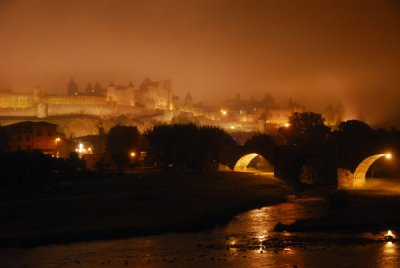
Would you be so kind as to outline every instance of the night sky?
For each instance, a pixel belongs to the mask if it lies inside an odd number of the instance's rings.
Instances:
[[[233,97],[239,92],[243,98],[263,96],[265,92],[272,92],[280,104],[286,104],[289,96],[303,103],[310,109],[321,110],[330,102],[343,101],[350,118],[363,113],[368,123],[378,126],[400,126],[400,37],[400,1],[375,0],[289,1],[180,0],[107,1],[103,0],[83,1],[32,0],[18,1],[0,0],[0,89],[11,89],[17,91],[30,91],[33,85],[40,85],[44,91],[65,93],[68,80],[73,77],[83,89],[89,81],[93,84],[98,81],[105,87],[111,80],[116,84],[126,84],[130,81],[137,85],[147,76],[155,80],[169,78],[173,80],[175,93],[182,97],[189,91],[196,100],[214,104],[227,97]]]

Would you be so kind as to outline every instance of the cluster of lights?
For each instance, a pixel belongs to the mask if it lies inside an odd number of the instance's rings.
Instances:
[[[222,109],[220,111],[223,116],[226,116],[228,112],[226,110]]]
[[[93,149],[91,147],[85,148],[83,143],[79,143],[77,148],[75,150],[77,153],[82,154],[91,154],[93,153]]]

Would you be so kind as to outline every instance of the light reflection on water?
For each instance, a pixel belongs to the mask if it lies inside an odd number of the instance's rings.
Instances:
[[[177,267],[290,267],[296,266],[301,267],[396,267],[400,266],[398,245],[394,243],[378,243],[366,245],[350,245],[340,246],[336,245],[292,246],[285,246],[279,249],[265,247],[262,242],[267,239],[277,237],[293,237],[292,233],[273,233],[273,227],[279,222],[286,224],[293,222],[300,218],[317,217],[323,215],[327,205],[320,199],[307,197],[296,198],[292,197],[288,202],[274,206],[253,210],[237,216],[228,224],[207,232],[187,234],[175,234],[119,240],[90,242],[40,247],[31,249],[6,249],[0,250],[0,267],[76,267],[160,267],[170,266]],[[312,236],[318,234],[306,234]]]

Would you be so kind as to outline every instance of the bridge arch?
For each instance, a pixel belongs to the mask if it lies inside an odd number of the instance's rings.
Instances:
[[[233,171],[244,172],[258,171],[265,172],[274,172],[274,167],[266,158],[259,154],[255,153],[251,153],[243,156],[237,161],[234,167]]]
[[[353,183],[353,188],[360,188],[364,186],[366,182],[366,178],[365,177],[368,170],[371,165],[377,160],[385,156],[388,160],[389,159],[393,156],[389,153],[386,154],[378,154],[370,156],[366,158],[359,164],[355,170],[354,174]]]

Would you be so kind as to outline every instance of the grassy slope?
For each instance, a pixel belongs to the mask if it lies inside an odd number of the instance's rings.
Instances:
[[[32,191],[14,198],[10,198],[10,193],[0,201],[0,246],[20,246],[53,243],[61,243],[97,239],[107,239],[140,235],[203,230],[227,221],[236,214],[250,209],[284,201],[289,190],[284,184],[275,179],[264,176],[247,173],[211,173],[207,174],[172,175],[168,176],[161,174],[131,175],[124,178],[84,182],[71,186],[44,192],[38,192]]]

